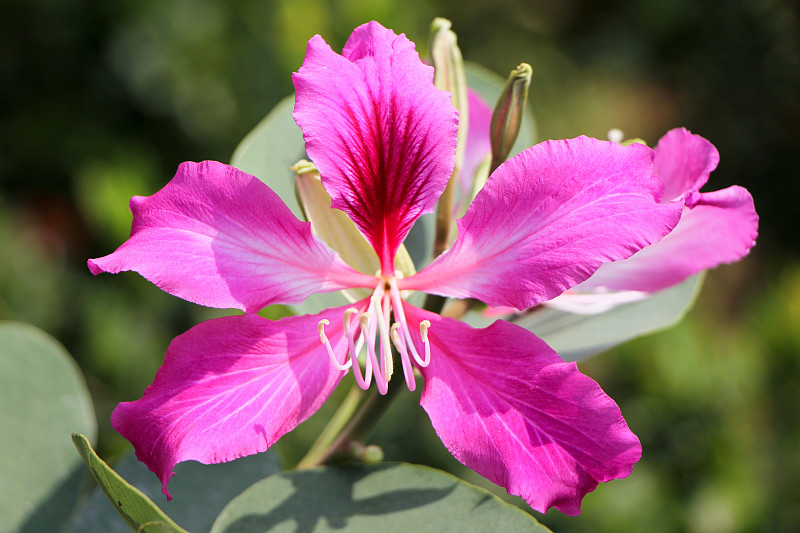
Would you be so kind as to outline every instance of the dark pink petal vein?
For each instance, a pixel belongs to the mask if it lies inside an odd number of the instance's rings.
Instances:
[[[342,55],[337,54],[317,35],[309,41],[303,66],[293,77],[296,93],[294,117],[303,132],[307,153],[320,171],[323,184],[332,198],[332,206],[347,213],[377,251],[384,273],[392,274],[394,254],[416,219],[421,215],[432,211],[453,170],[457,132],[457,112],[451,103],[449,94],[438,90],[432,85],[433,69],[421,62],[412,42],[375,22],[371,22],[356,29],[348,40]]]

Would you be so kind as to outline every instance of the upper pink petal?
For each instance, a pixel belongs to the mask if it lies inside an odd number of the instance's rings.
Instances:
[[[323,184],[332,198],[332,207],[345,211],[365,235],[377,252],[385,273],[393,273],[394,254],[419,215],[432,211],[453,170],[457,135],[457,113],[448,93],[437,90],[433,84],[433,69],[421,62],[412,42],[375,22],[370,22],[354,30],[341,55],[334,52],[319,35],[309,41],[303,66],[293,77],[296,93],[294,117],[303,132],[307,152],[320,171]]]
[[[172,180],[152,197],[132,197],[133,224],[130,238],[111,254],[88,262],[93,273],[135,270],[166,292],[193,302],[208,306],[256,311],[271,303],[291,303],[303,301],[309,294],[372,283],[372,278],[357,272],[342,262],[336,254],[312,235],[310,224],[298,220],[274,192],[260,180],[233,167],[212,161],[199,163],[183,162]]]
[[[678,284],[690,276],[725,263],[731,263],[744,257],[754,245],[757,234],[758,220],[752,197],[746,189],[735,185],[719,191],[696,194],[694,207],[685,208],[681,220],[674,230],[660,241],[642,250],[626,260],[602,265],[590,279],[576,287],[577,292],[601,288],[612,291],[641,291],[654,292]]]
[[[400,280],[401,289],[416,289],[446,296],[477,298],[492,306],[511,306],[524,309],[552,298],[589,277],[602,263],[625,258],[667,234],[679,221],[681,205],[658,204],[663,186],[652,174],[652,151],[638,143],[628,147],[585,137],[570,140],[545,142],[524,151],[504,163],[496,170],[458,223],[458,238],[452,247],[415,276]]]
[[[256,315],[233,316],[203,322],[172,341],[153,383],[139,400],[118,404],[110,419],[114,428],[133,444],[138,458],[161,479],[164,493],[169,497],[166,487],[175,464],[193,459],[206,464],[225,462],[266,450],[282,436],[310,416],[323,404],[345,373],[334,367],[317,332],[318,321],[327,318],[331,324],[325,331],[335,351],[344,353],[346,346],[341,326],[344,308],[336,308],[311,316],[289,317],[273,322]]]
[[[707,182],[710,172],[716,168],[719,162],[719,155],[717,150],[709,141],[698,135],[693,134],[684,128],[676,128],[668,132],[659,141],[655,149],[654,172],[664,181],[665,189],[663,200],[667,202],[685,198],[690,194],[697,191]]]
[[[569,515],[579,515],[582,497],[599,483],[628,476],[641,455],[641,446],[636,436],[630,431],[614,401],[604,393],[597,383],[578,371],[575,363],[565,363],[538,337],[518,326],[500,320],[485,329],[474,329],[461,322],[429,313],[406,305],[405,312],[412,329],[425,319],[431,323],[428,331],[431,353],[430,366],[421,369],[425,380],[421,403],[443,443],[459,461],[528,502],[534,509],[543,512],[552,506]]]

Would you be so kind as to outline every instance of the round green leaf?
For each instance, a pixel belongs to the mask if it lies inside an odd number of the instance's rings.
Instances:
[[[70,441],[70,432],[81,431],[94,439],[96,435],[96,422],[91,400],[82,376],[73,359],[57,341],[35,327],[20,323],[0,322],[0,470],[0,532],[18,531],[22,532],[59,531],[73,512],[86,473]]]
[[[201,532],[209,530],[217,516],[227,503],[252,484],[281,470],[274,452],[266,452],[220,464],[204,465],[194,461],[187,461],[176,466],[175,475],[170,482],[170,489],[173,499],[163,504],[163,509],[174,520],[190,531]],[[130,531],[128,524],[123,520],[99,488],[92,495],[75,528],[75,533],[94,531],[108,533],[125,533]],[[161,492],[161,481],[131,454],[115,466],[115,471],[129,483],[135,486],[146,496],[155,501],[165,501],[165,497]]]
[[[510,532],[521,531],[548,532],[532,516],[483,490],[441,471],[422,466],[384,463],[380,465],[327,466],[314,469],[281,473],[255,484],[230,503],[223,511],[212,528],[212,533],[291,532],[385,533],[398,532],[456,532],[461,533],[495,531]]]

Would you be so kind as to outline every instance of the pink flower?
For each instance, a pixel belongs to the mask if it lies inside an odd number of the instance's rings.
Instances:
[[[296,96],[295,119],[303,131],[307,152],[319,170],[333,205],[350,217],[375,250],[381,265],[380,273],[358,273],[311,233],[310,224],[297,220],[271,189],[254,177],[218,162],[183,163],[172,181],[152,197],[131,199],[134,220],[130,238],[111,255],[88,261],[92,273],[135,270],[167,292],[202,305],[243,310],[247,314],[206,321],[173,340],[162,367],[140,400],[120,404],[111,416],[114,427],[134,444],[138,458],[162,479],[164,494],[175,463],[190,460],[214,464],[265,450],[322,405],[348,370],[364,389],[373,381],[384,394],[393,370],[402,370],[408,389],[415,389],[414,367],[425,379],[421,402],[443,442],[457,459],[541,511],[553,506],[568,514],[578,514],[582,497],[599,483],[629,475],[642,450],[615,403],[593,382],[527,330],[501,320],[483,330],[415,307],[402,300],[400,291],[419,290],[444,296],[478,298],[492,306],[508,305],[523,309],[552,298],[589,277],[602,263],[625,258],[668,233],[677,222],[681,205],[659,204],[663,186],[652,174],[652,151],[644,146],[625,147],[584,137],[543,143],[521,153],[498,168],[458,222],[458,237],[453,246],[419,273],[403,278],[394,272],[394,254],[419,216],[432,211],[451,174],[454,163],[457,117],[448,95],[433,88],[432,70],[420,61],[412,42],[373,22],[356,28],[339,56],[318,35],[310,40],[303,66],[294,77]],[[300,302],[312,293],[359,287],[373,289],[371,298],[316,314],[269,321],[254,313],[270,304]],[[363,370],[355,354],[366,351]],[[401,363],[392,363],[392,343]]]
[[[693,275],[721,264],[739,261],[754,246],[758,227],[758,219],[751,194],[742,187],[732,186],[722,190],[705,193],[699,192],[719,162],[719,155],[715,147],[707,140],[682,128],[671,130],[660,139],[655,149],[654,172],[664,181],[666,189],[662,203],[683,204],[683,211],[680,222],[668,236],[625,260],[603,265],[591,278],[548,304],[559,309],[576,312],[601,311],[627,300],[640,298],[675,285]]]

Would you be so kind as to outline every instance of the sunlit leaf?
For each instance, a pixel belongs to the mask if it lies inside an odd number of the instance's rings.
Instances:
[[[211,531],[215,533],[242,533],[272,531],[331,532],[365,533],[414,532],[460,533],[493,531],[512,532],[548,532],[532,516],[483,490],[439,470],[409,464],[386,463],[376,466],[330,466],[307,470],[281,473],[255,484],[230,503],[220,515]]]
[[[0,466],[0,531],[40,532],[45,531],[59,531],[72,513],[86,477],[68,439],[72,431],[83,431],[94,440],[96,433],[95,416],[86,386],[75,362],[60,344],[43,332],[30,325],[7,322],[0,324]]]
[[[74,433],[72,437],[73,442],[79,453],[112,504],[134,530],[149,533],[187,533],[179,526],[146,496],[126,481],[102,460],[97,455],[84,435]]]

